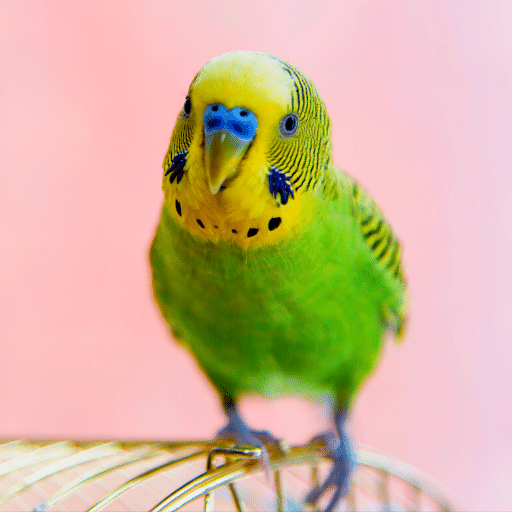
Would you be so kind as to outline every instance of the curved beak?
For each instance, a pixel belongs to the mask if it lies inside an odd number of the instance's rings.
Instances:
[[[236,171],[238,165],[242,159],[251,141],[239,138],[228,129],[225,128],[205,135],[205,157],[206,173],[209,187],[212,194],[217,194],[225,180],[233,175]]]

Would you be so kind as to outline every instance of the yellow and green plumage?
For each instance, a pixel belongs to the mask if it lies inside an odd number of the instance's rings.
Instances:
[[[312,82],[291,65],[268,55],[251,52],[234,52],[214,58],[201,69],[192,82],[183,110],[179,114],[164,163],[163,187],[165,198],[161,217],[150,253],[155,297],[175,336],[188,348],[227,404],[234,404],[241,394],[255,392],[271,397],[286,394],[299,394],[314,398],[327,396],[334,400],[336,410],[347,410],[361,383],[375,365],[387,327],[400,334],[405,320],[406,296],[400,261],[400,246],[375,203],[362,188],[333,164],[330,121],[324,104]],[[250,134],[243,140],[226,124],[222,129],[215,127],[230,119],[243,122],[250,117],[244,126]]]

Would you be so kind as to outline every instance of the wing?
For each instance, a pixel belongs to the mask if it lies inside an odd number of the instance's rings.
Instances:
[[[388,277],[397,291],[396,304],[384,312],[385,320],[395,330],[397,341],[401,338],[404,329],[407,308],[406,301],[406,286],[402,268],[401,253],[401,246],[379,208],[366,191],[355,182],[347,177],[350,181],[353,212],[365,243],[378,266]]]

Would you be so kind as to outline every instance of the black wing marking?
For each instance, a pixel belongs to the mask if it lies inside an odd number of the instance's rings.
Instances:
[[[366,192],[354,182],[352,188],[352,195],[354,210],[361,232],[363,239],[378,263],[391,278],[402,287],[401,297],[396,306],[384,312],[388,324],[393,327],[399,340],[402,335],[406,319],[406,305],[405,282],[402,269],[400,244],[393,234],[381,211]]]

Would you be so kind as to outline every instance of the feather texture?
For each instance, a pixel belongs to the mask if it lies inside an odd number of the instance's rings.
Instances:
[[[348,405],[378,358],[384,332],[389,327],[401,334],[406,314],[406,297],[399,244],[380,210],[365,191],[332,163],[330,120],[324,104],[312,82],[292,66],[272,56],[251,52],[236,52],[215,58],[195,76],[188,93],[186,109],[179,114],[165,160],[163,186],[165,197],[161,218],[150,252],[155,297],[166,320],[181,338],[218,391],[236,398],[242,393],[255,391],[268,396],[297,393],[313,397],[332,395],[338,403]],[[206,180],[204,135],[202,116],[206,106],[222,104],[227,110],[240,107],[255,114],[259,129],[233,175],[226,179],[218,193],[211,194]],[[298,128],[292,137],[280,132],[280,122],[292,113],[298,120]]]

